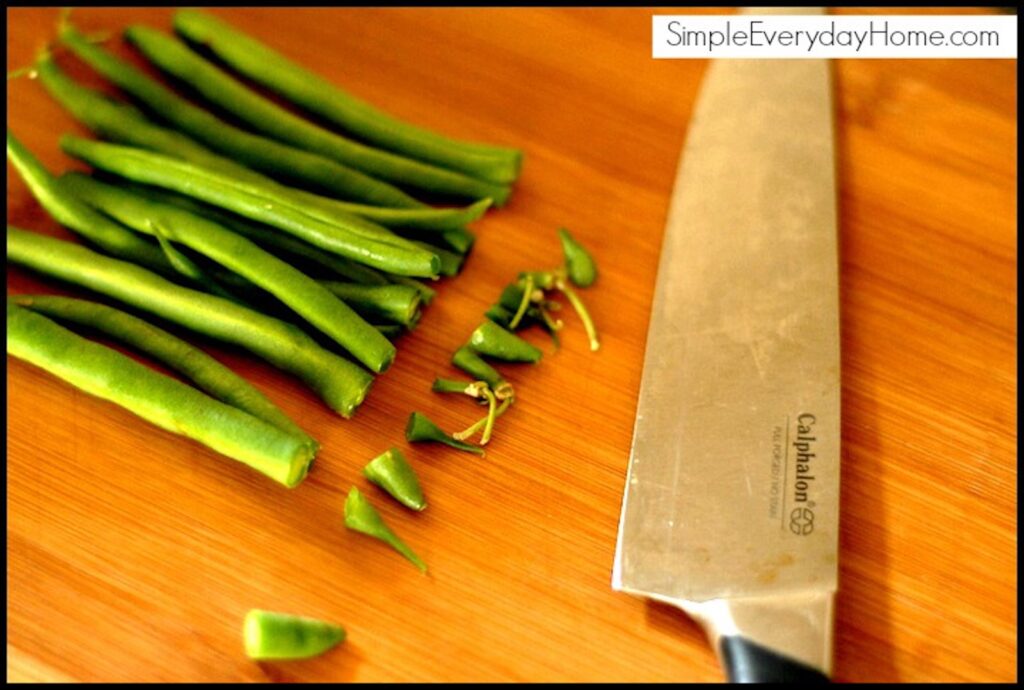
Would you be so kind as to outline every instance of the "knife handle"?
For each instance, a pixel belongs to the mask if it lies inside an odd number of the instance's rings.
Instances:
[[[818,670],[759,645],[741,636],[732,635],[720,637],[721,657],[729,681],[736,683],[828,683],[830,679]]]

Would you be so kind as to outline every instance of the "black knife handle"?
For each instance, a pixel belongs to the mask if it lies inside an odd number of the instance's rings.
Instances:
[[[721,654],[728,680],[735,683],[829,683],[829,678],[818,670],[768,649],[740,636],[724,636],[720,638]]]

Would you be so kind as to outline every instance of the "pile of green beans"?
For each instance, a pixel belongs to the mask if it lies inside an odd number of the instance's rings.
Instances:
[[[476,239],[466,226],[507,202],[522,162],[521,150],[448,138],[384,113],[208,15],[183,10],[175,18],[176,31],[194,46],[204,46],[229,68],[268,87],[321,120],[314,122],[276,105],[175,37],[143,26],[129,27],[123,35],[153,65],[231,120],[197,106],[79,32],[63,12],[58,28],[58,42],[121,90],[133,104],[75,81],[59,66],[64,58],[49,46],[38,53],[29,72],[49,95],[102,142],[64,134],[60,149],[94,168],[54,177],[8,130],[8,157],[34,197],[55,220],[82,238],[90,248],[7,225],[7,261],[132,307],[138,313],[244,349],[302,380],[339,414],[350,418],[366,396],[375,376],[388,370],[397,353],[392,338],[415,327],[437,292],[430,282],[459,273]],[[21,295],[8,299],[8,320],[21,334],[8,349],[79,387],[250,465],[290,487],[302,480],[320,445],[260,391],[196,347],[144,319],[102,303],[67,297]],[[408,506],[426,506],[411,493],[416,477],[395,448],[366,473]],[[64,325],[104,334],[163,364],[195,388],[133,362],[126,370],[140,382],[139,390],[128,390],[119,353],[65,329]],[[466,200],[464,206],[435,207],[409,194]],[[511,398],[511,386],[495,380],[498,389]],[[491,412],[496,398],[487,386]],[[358,510],[348,520],[358,528]],[[174,405],[190,407],[179,415]]]

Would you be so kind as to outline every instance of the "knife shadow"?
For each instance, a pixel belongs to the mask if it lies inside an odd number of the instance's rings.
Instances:
[[[836,602],[834,677],[836,681],[861,682],[900,681],[894,660],[890,602],[893,595],[889,573],[888,539],[889,529],[883,492],[886,456],[877,432],[878,427],[875,383],[880,373],[872,370],[878,357],[871,352],[878,338],[860,319],[866,308],[860,297],[864,293],[863,288],[871,279],[857,262],[857,258],[869,255],[859,244],[849,210],[855,203],[850,190],[843,183],[851,177],[849,143],[843,127],[837,127],[837,186],[839,190],[840,301],[842,386],[839,569],[839,589]],[[840,71],[836,70],[837,123],[849,120],[848,104],[844,104]]]

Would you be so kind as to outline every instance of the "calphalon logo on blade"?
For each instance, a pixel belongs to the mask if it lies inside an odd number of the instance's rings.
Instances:
[[[797,417],[796,436],[792,443],[795,454],[793,489],[793,507],[789,514],[789,529],[795,534],[803,536],[811,534],[814,530],[815,502],[809,498],[815,478],[812,473],[816,455],[813,451],[817,439],[813,433],[817,418],[811,413],[803,413]]]

